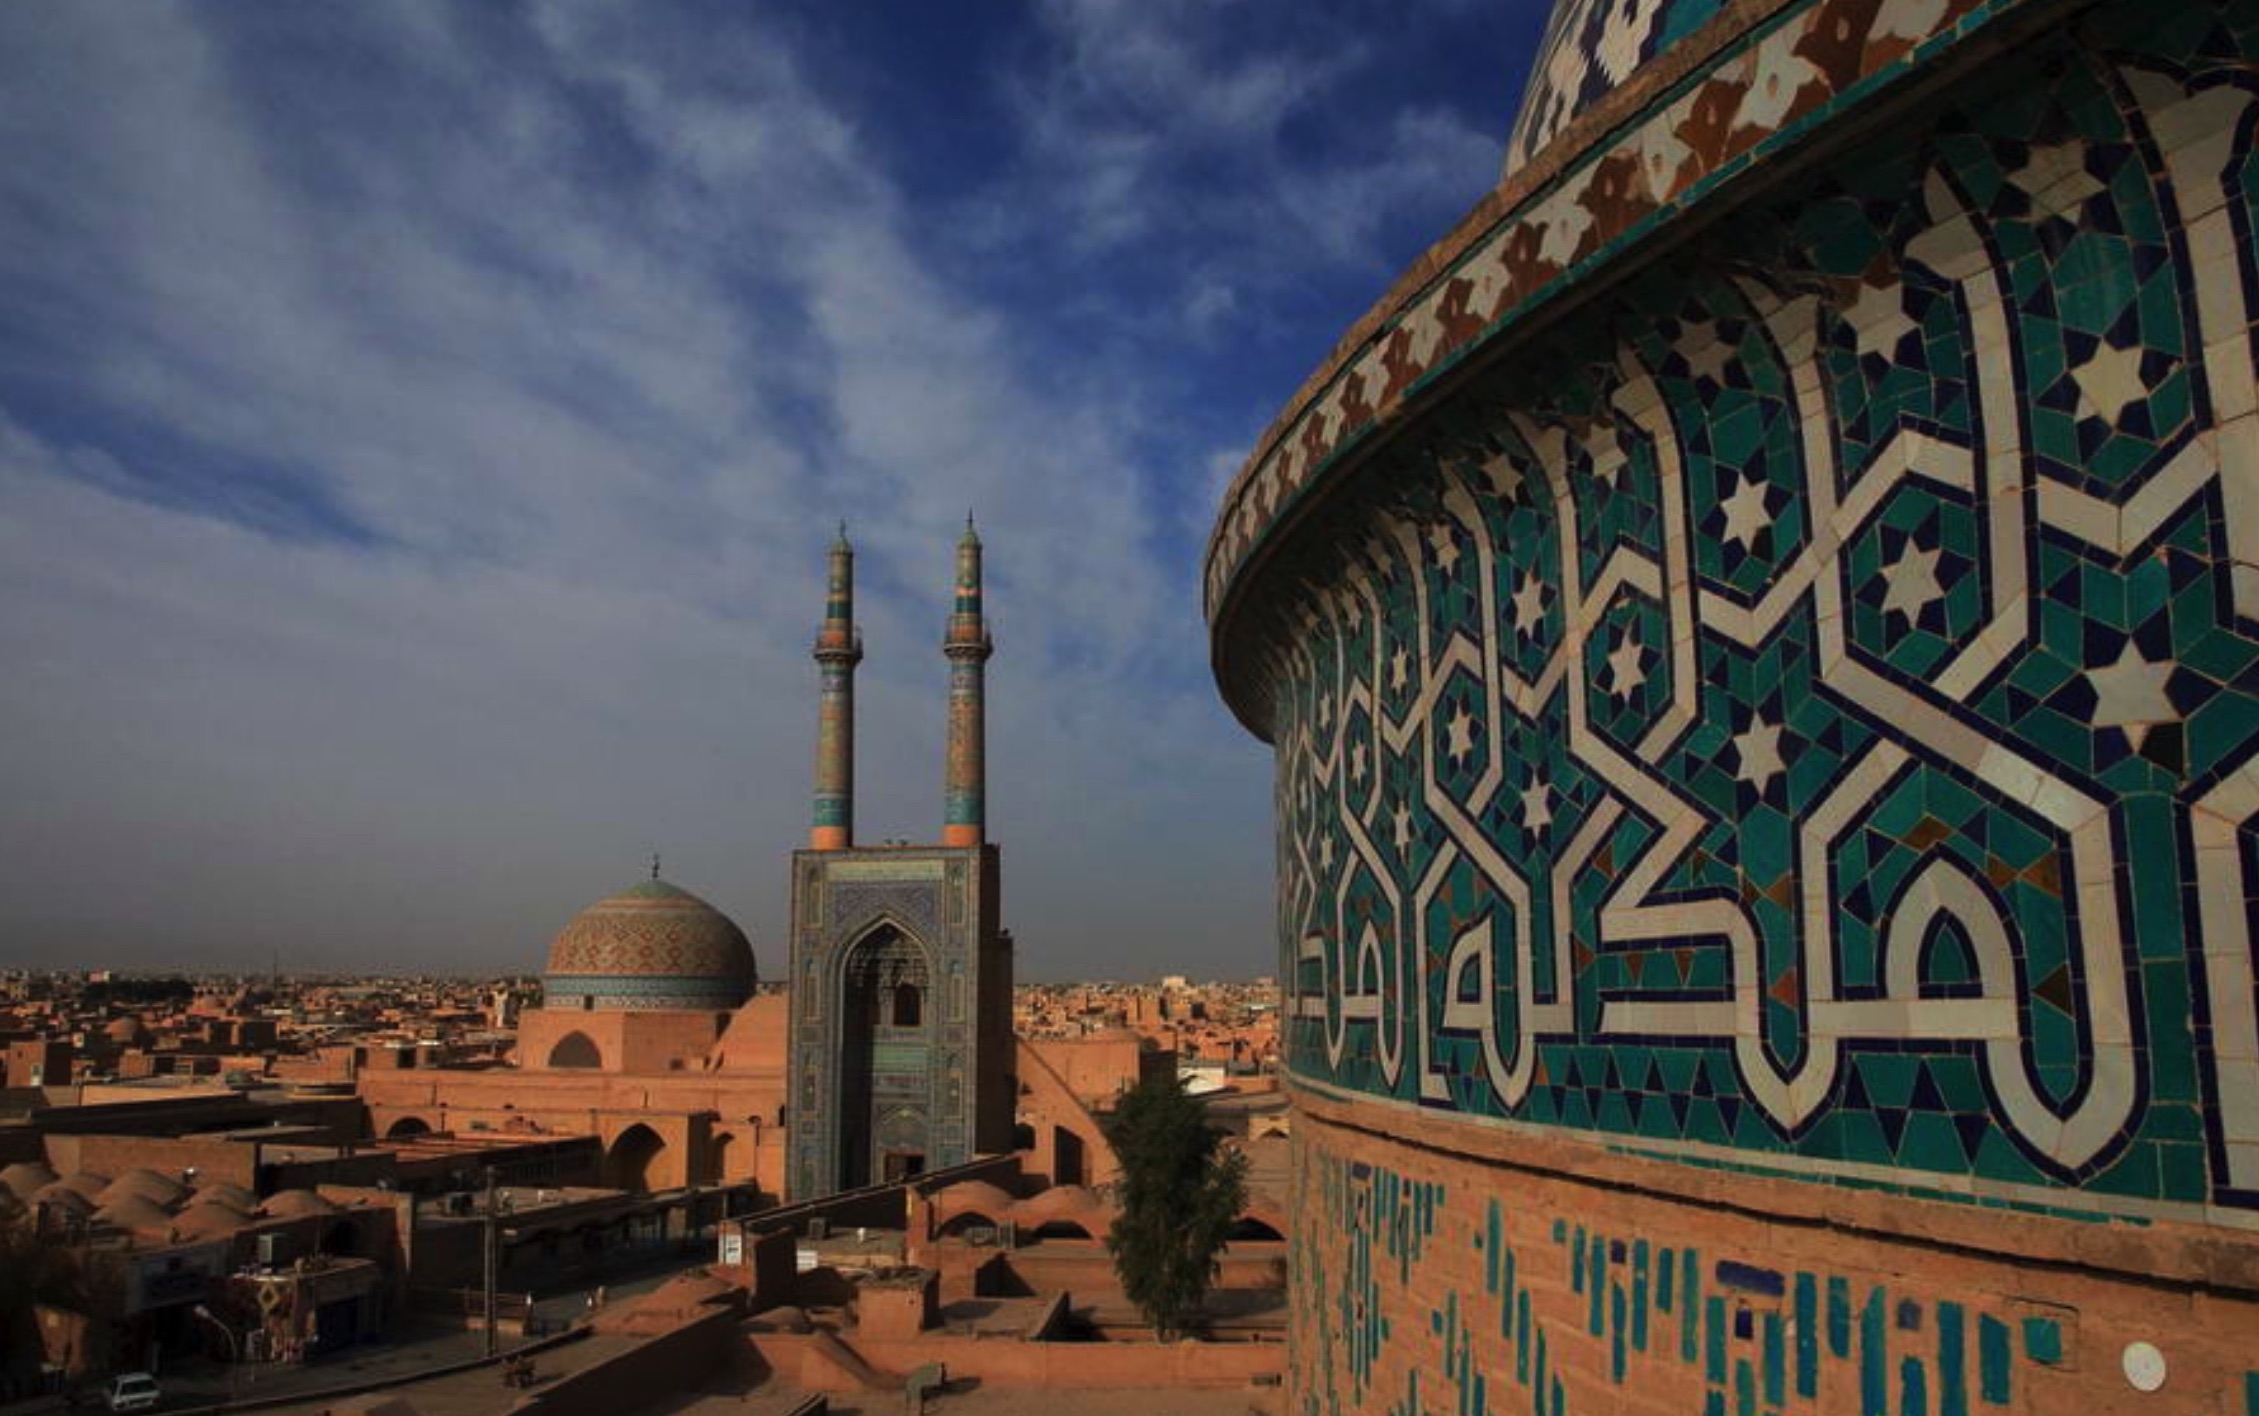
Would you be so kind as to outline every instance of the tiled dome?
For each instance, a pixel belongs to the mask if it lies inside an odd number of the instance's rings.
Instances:
[[[551,947],[545,979],[545,1003],[550,1009],[735,1009],[750,996],[757,973],[747,936],[726,916],[695,895],[655,877],[587,908],[557,936]]]
[[[1510,174],[1574,119],[1627,80],[1637,70],[1723,9],[1723,0],[1556,0],[1508,146],[1506,170]]]

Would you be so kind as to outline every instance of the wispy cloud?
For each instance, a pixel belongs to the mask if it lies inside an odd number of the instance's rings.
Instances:
[[[1386,209],[1427,200],[1496,148],[1408,97],[1336,159],[1305,152],[1293,127],[1370,59],[1362,46],[1288,42],[1234,51],[1201,6],[1046,6],[1041,31],[996,37],[986,75],[1019,121],[951,209],[911,200],[897,165],[906,115],[849,106],[783,22],[639,5],[204,7],[152,5],[0,9],[0,571],[0,838],[0,939],[10,960],[63,959],[82,943],[124,962],[258,963],[277,944],[305,965],[536,966],[547,933],[656,845],[675,876],[741,916],[776,969],[786,852],[803,828],[820,546],[841,514],[864,551],[866,833],[928,836],[937,813],[942,667],[935,651],[953,529],[971,505],[989,537],[996,618],[993,821],[1012,858],[1010,911],[1032,975],[1269,963],[1267,761],[1213,702],[1189,563],[1223,446],[1252,434],[1300,366],[1251,393],[1148,358],[1171,338],[1224,355],[1234,325],[1289,273],[1386,259]],[[1284,223],[1297,234],[1257,257],[1230,239]],[[1248,175],[1239,197],[1207,184],[1208,169]]]

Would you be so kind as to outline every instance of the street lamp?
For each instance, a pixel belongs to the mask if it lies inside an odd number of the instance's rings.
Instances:
[[[231,1405],[237,1396],[241,1374],[242,1359],[241,1342],[234,1330],[203,1304],[196,1304],[191,1311],[193,1316],[211,1325],[227,1339],[230,1363],[228,1386],[228,1400]]]

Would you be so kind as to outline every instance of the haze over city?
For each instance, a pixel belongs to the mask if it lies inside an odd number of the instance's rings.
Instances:
[[[1219,489],[1316,359],[1412,257],[1492,185],[1543,7],[1052,3],[943,12],[830,6],[9,6],[0,15],[0,641],[0,941],[12,966],[530,970],[561,923],[663,854],[667,873],[745,923],[765,974],[781,967],[786,853],[806,832],[823,547],[843,516],[860,551],[862,836],[930,839],[940,818],[941,654],[951,544],[969,506],[989,543],[991,834],[1009,853],[1022,978],[1271,970],[1269,754],[1228,719],[1207,678],[1195,570]]]

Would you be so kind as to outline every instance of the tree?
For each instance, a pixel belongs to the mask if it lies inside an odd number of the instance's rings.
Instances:
[[[1246,1201],[1246,1156],[1222,1146],[1223,1134],[1208,1123],[1205,1111],[1174,1076],[1150,1076],[1124,1096],[1107,1129],[1122,1168],[1120,1211],[1105,1239],[1125,1291],[1165,1341],[1186,1333],[1199,1319],[1205,1293],[1218,1268],[1216,1258]]]

